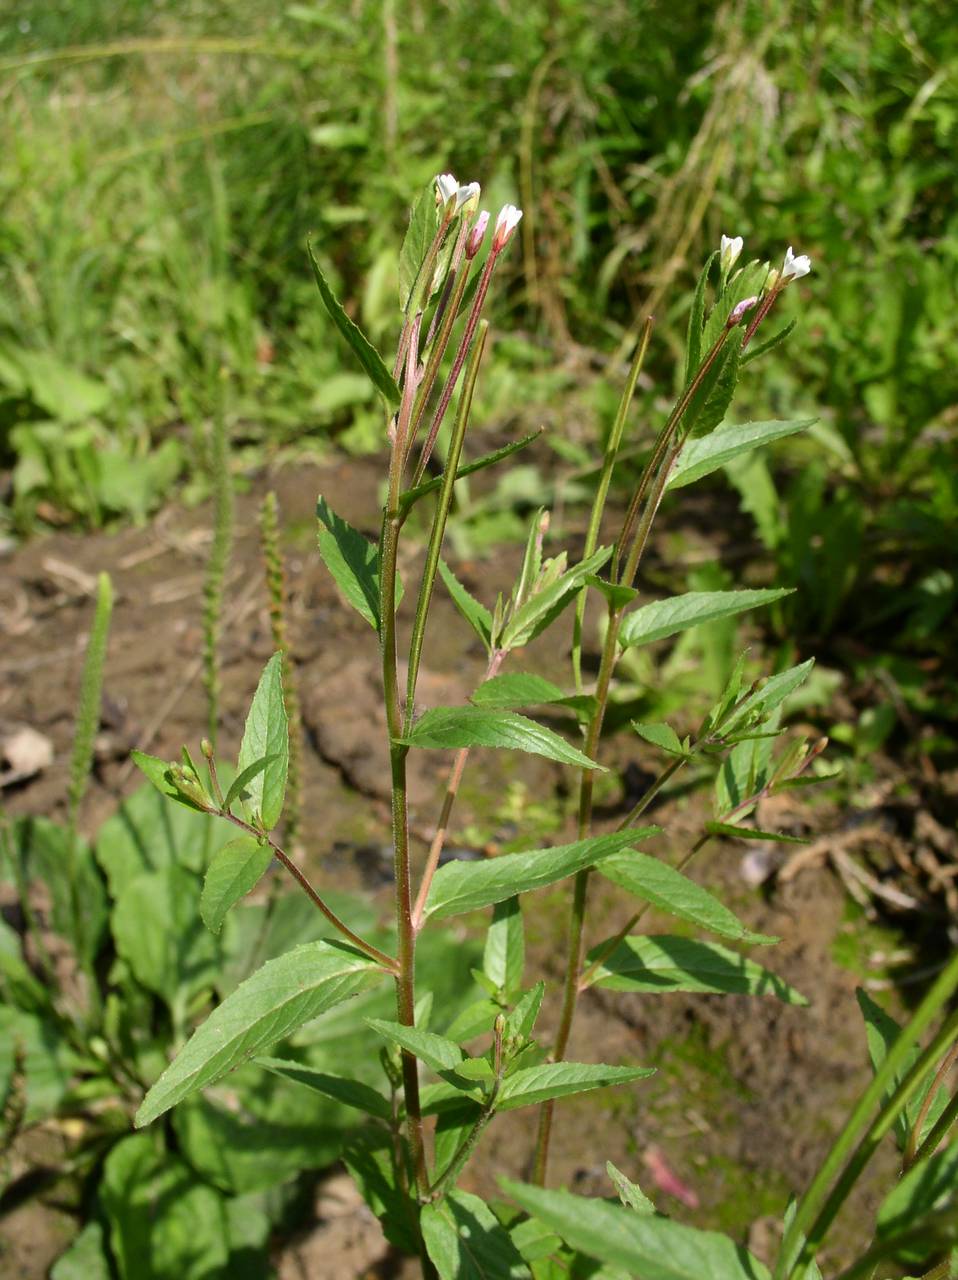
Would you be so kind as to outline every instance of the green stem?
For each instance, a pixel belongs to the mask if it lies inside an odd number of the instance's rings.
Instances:
[[[563,1003],[560,1021],[552,1056],[553,1061],[563,1060],[568,1044],[577,1005],[584,952],[584,931],[589,873],[588,868],[575,876],[568,932],[567,965],[563,991]],[[609,695],[611,680],[617,659],[617,643],[623,610],[609,606],[609,618],[595,691],[595,707],[589,723],[583,750],[591,759],[595,758]],[[540,1108],[533,1178],[540,1185],[545,1185],[554,1108],[554,1099],[543,1103]],[[583,769],[580,783],[578,825],[579,840],[585,838],[591,826],[593,787],[593,769]]]
[[[443,541],[475,388],[488,330],[488,322],[482,321],[479,326],[461,394],[429,539],[409,649],[404,729],[408,730],[414,711],[416,689],[428,614],[438,569]]]
[[[958,1118],[958,1092],[951,1099],[931,1129],[927,1137],[917,1150],[913,1163],[917,1164],[933,1154],[948,1131]]]
[[[643,365],[653,326],[653,316],[646,319],[606,445],[582,556],[585,560],[595,552],[609,489],[628,413]],[[588,590],[583,590],[577,600],[573,626],[572,661],[577,692],[582,693],[581,663],[583,624]]]
[[[890,1048],[883,1062],[862,1094],[829,1152],[799,1203],[794,1217],[783,1239],[774,1274],[775,1280],[787,1280],[811,1253],[811,1238],[803,1247],[800,1242],[812,1223],[819,1228],[817,1217],[833,1179],[852,1150],[853,1145],[873,1109],[879,1104],[906,1061],[913,1047],[958,987],[958,952],[956,952]],[[829,1200],[829,1214],[833,1206]]]

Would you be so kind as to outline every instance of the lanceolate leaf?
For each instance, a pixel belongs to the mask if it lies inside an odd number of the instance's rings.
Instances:
[[[778,938],[751,932],[712,894],[680,872],[658,859],[633,849],[604,860],[597,868],[603,876],[662,911],[689,921],[721,936],[754,944],[774,944]]]
[[[470,911],[558,881],[615,854],[636,841],[658,833],[660,828],[650,827],[593,837],[564,846],[503,855],[478,862],[454,861],[440,867],[432,882],[425,906],[425,916],[440,919]]]
[[[391,1109],[388,1100],[369,1085],[354,1079],[334,1076],[290,1059],[258,1057],[255,1064],[277,1075],[303,1085],[325,1096],[385,1121],[391,1120]]]
[[[511,897],[495,904],[491,925],[487,933],[484,950],[483,971],[492,983],[510,999],[521,987],[525,958],[524,930],[519,897]]]
[[[650,1068],[561,1062],[543,1064],[515,1072],[503,1081],[496,1105],[498,1111],[506,1111],[560,1097],[615,1085],[630,1083],[654,1074],[654,1069]]]
[[[405,312],[422,265],[438,229],[438,222],[434,180],[430,179],[413,206],[408,227],[401,248],[399,262],[399,292],[400,308]]]
[[[131,754],[134,762],[161,794],[198,812],[206,812],[202,808],[179,790],[173,779],[170,763],[159,758],[134,749]]]
[[[666,935],[626,937],[603,962],[593,979],[593,985],[624,992],[659,992],[680,991],[728,994],[772,995],[786,1003],[804,1005],[808,1001],[780,978],[756,963],[722,946]]]
[[[701,363],[702,353],[701,349],[705,307],[705,297],[710,273],[719,251],[714,251],[709,257],[700,274],[693,297],[688,326],[685,381],[687,385]]]
[[[439,562],[439,572],[456,607],[482,641],[488,651],[491,643],[492,617],[488,609],[475,599],[458,580],[443,560]]]
[[[334,294],[316,258],[311,241],[307,240],[308,251],[317,285],[324,305],[330,317],[357,357],[374,386],[383,396],[390,408],[397,407],[401,398],[399,388],[376,350],[358,327],[347,315],[341,304]]]
[[[769,421],[722,425],[707,436],[690,440],[683,449],[668,481],[667,489],[684,487],[710,474],[737,457],[761,446],[794,434],[813,425],[816,419]]]
[[[431,749],[453,749],[478,746],[518,750],[582,768],[603,770],[557,734],[534,721],[510,711],[464,706],[435,708],[425,712],[401,742],[411,747]]]
[[[267,757],[263,757],[247,766],[242,772],[238,773],[229,787],[224,800],[224,808],[229,810],[233,802],[244,794],[249,797],[248,785],[256,776],[265,771],[268,764],[273,762]]]
[[[288,769],[288,721],[283,697],[282,676],[282,653],[276,652],[266,665],[253,698],[247,718],[238,759],[239,774],[248,773],[251,765],[265,759],[265,768],[250,778],[246,785],[252,811],[260,816],[265,829],[270,830],[277,824],[282,812]]]
[[[270,864],[273,855],[270,846],[249,836],[243,836],[229,843],[215,854],[206,874],[200,902],[200,913],[207,927],[214,933],[218,933],[230,908],[255,886]]]
[[[220,1079],[236,1066],[263,1051],[339,1003],[382,980],[385,972],[370,959],[347,946],[320,941],[300,946],[261,967],[226,998],[203,1023],[150,1090],[134,1119],[138,1128],[150,1123],[184,1098]]]
[[[697,625],[736,615],[747,610],[771,603],[790,593],[790,589],[761,589],[730,591],[696,591],[650,603],[625,616],[620,633],[620,643],[625,647],[633,647],[646,644],[677,634]]]
[[[575,566],[549,587],[535,594],[522,605],[504,627],[501,641],[502,647],[511,649],[526,645],[544,630],[573,598],[590,575],[594,575],[605,563],[611,554],[611,548],[600,548],[597,552]]]
[[[474,705],[490,708],[509,708],[561,702],[566,696],[558,686],[538,675],[523,673],[508,673],[493,677],[477,687],[470,700]]]
[[[623,1206],[577,1196],[565,1191],[551,1191],[501,1179],[504,1191],[526,1211],[551,1228],[572,1247],[596,1259],[624,1268],[627,1273],[645,1280],[769,1280],[767,1268],[725,1235],[699,1230],[657,1215],[641,1214]]]
[[[655,1214],[655,1205],[641,1190],[637,1185],[629,1180],[611,1161],[606,1161],[606,1171],[616,1190],[623,1205],[641,1214]]]
[[[461,463],[457,468],[456,479],[463,478],[494,465],[522,449],[540,437],[544,428],[539,429],[473,461]],[[440,488],[443,478],[439,475],[431,478],[416,486],[401,493],[399,501],[401,508],[408,509],[422,497]]]
[[[350,604],[378,631],[381,605],[377,549],[371,542],[345,520],[334,513],[321,495],[317,502],[317,516],[321,526],[318,535],[319,550],[324,562]]]
[[[366,1024],[382,1036],[412,1053],[438,1072],[454,1069],[463,1062],[465,1055],[456,1043],[440,1035],[413,1027],[406,1027],[397,1022],[378,1019],[366,1019]]]
[[[934,1155],[911,1168],[894,1188],[880,1207],[877,1220],[877,1234],[880,1239],[893,1236],[917,1222],[923,1216],[950,1204],[958,1209],[958,1145],[953,1143]],[[923,1252],[910,1260],[919,1261],[927,1255]]]
[[[800,844],[809,843],[806,839],[781,833],[771,832],[745,826],[710,821],[705,824],[705,830],[710,835],[733,839]]]
[[[748,697],[739,706],[722,725],[723,732],[727,734],[735,727],[757,717],[766,717],[786,700],[806,679],[814,664],[814,658],[770,677]]]
[[[421,1230],[428,1254],[441,1280],[523,1280],[531,1274],[507,1231],[480,1197],[456,1189],[436,1204],[424,1205],[421,1216]]]

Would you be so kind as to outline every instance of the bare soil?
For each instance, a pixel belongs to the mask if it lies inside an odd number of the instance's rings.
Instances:
[[[778,886],[750,887],[742,871],[746,847],[723,841],[709,847],[694,868],[702,882],[719,888],[751,928],[782,937],[781,945],[759,957],[811,999],[807,1009],[768,1000],[680,996],[652,999],[592,992],[583,999],[570,1054],[582,1060],[653,1063],[660,1072],[634,1089],[569,1101],[557,1113],[553,1181],[588,1194],[610,1195],[606,1158],[643,1185],[662,1209],[692,1223],[722,1227],[767,1255],[774,1240],[773,1216],[808,1181],[868,1073],[853,970],[836,962],[836,939],[850,934],[845,886],[819,863]],[[42,537],[5,558],[0,599],[0,722],[6,732],[24,724],[50,738],[55,752],[50,767],[4,791],[8,812],[63,816],[76,694],[98,570],[111,572],[116,594],[95,778],[83,810],[83,825],[90,833],[141,780],[128,759],[133,745],[171,759],[205,733],[206,703],[200,674],[202,583],[210,536],[208,511],[171,508],[147,530]],[[313,549],[316,493],[371,536],[380,469],[370,461],[281,470],[274,478],[285,527],[293,644],[306,736],[302,860],[319,885],[334,871],[337,888],[362,888],[388,908],[388,786],[374,634],[341,600]],[[237,747],[245,709],[272,645],[256,533],[256,504],[267,483],[259,478],[237,505],[236,536],[225,600],[221,750]],[[318,1184],[315,1219],[276,1250],[280,1280],[407,1274],[386,1249],[379,1226],[336,1171]],[[455,821],[452,842],[478,830],[493,853],[535,800],[568,813],[562,772],[548,762],[477,752]],[[422,706],[463,700],[482,674],[482,656],[440,589],[428,630]],[[10,1279],[40,1280],[72,1230],[54,1195],[37,1199],[0,1221],[0,1255]],[[497,1120],[464,1185],[488,1197],[497,1194],[496,1174],[524,1175],[535,1117],[531,1110]],[[546,1037],[555,1029],[564,921],[563,893],[544,892],[530,917],[530,970],[553,980],[540,1028]],[[846,1260],[865,1237],[881,1183],[895,1168],[890,1146],[861,1185],[834,1235],[834,1261]],[[622,781],[603,800],[608,821],[628,803],[629,780],[653,768],[653,752],[622,734],[604,746]],[[704,795],[675,793],[652,816],[667,823],[676,856],[696,839],[707,807]],[[413,826],[426,837],[448,764],[442,753],[422,753],[413,784]],[[508,581],[510,555],[457,567],[464,580],[488,599]],[[627,908],[619,891],[604,883],[593,888],[592,917],[599,938],[622,923]],[[561,678],[565,631],[548,647],[530,652],[524,666]],[[840,826],[836,813],[810,806],[799,818],[813,838]]]

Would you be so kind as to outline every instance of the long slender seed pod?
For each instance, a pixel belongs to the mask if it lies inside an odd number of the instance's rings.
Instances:
[[[289,728],[289,758],[286,797],[284,807],[287,843],[294,847],[299,833],[302,797],[302,724],[298,695],[292,666],[287,618],[286,578],[279,538],[278,504],[275,492],[271,491],[265,495],[260,508],[260,532],[274,651],[282,652],[282,683]]]
[[[229,443],[221,387],[212,424],[210,475],[214,507],[214,528],[204,587],[203,634],[203,679],[207,697],[207,736],[215,748],[219,713],[220,673],[220,645],[223,599],[223,589],[231,552],[233,536],[233,494],[229,463]]]

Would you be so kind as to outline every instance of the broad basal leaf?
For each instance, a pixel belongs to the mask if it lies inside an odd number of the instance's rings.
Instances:
[[[269,661],[263,671],[248,713],[238,759],[238,770],[241,775],[255,763],[265,760],[265,768],[253,775],[245,785],[252,812],[260,817],[267,832],[277,824],[282,813],[287,778],[289,752],[287,715],[283,696],[282,673],[283,653],[277,652]]]
[[[248,836],[242,836],[228,844],[214,855],[205,877],[200,903],[200,912],[204,922],[213,933],[218,933],[230,908],[255,886],[272,861],[273,852],[269,845]]]
[[[604,860],[597,869],[604,877],[660,910],[696,924],[723,937],[753,944],[774,944],[777,938],[752,932],[741,923],[733,913],[708,891],[668,864],[637,850],[630,850]]]
[[[603,766],[598,765],[567,742],[564,738],[534,721],[513,712],[472,706],[440,707],[428,710],[416,721],[408,735],[399,741],[411,747],[430,749],[454,749],[480,746],[522,751],[574,766],[603,771]]]
[[[201,1025],[147,1095],[134,1120],[139,1128],[151,1122],[185,1097],[219,1079],[242,1062],[268,1048],[335,1005],[382,980],[385,972],[364,954],[337,943],[316,942],[300,946],[261,967],[226,998]]]
[[[635,1081],[654,1074],[654,1068],[557,1062],[543,1064],[515,1072],[503,1081],[497,1100],[497,1110],[506,1111],[573,1094]]]
[[[425,917],[439,919],[473,910],[555,882],[597,863],[637,841],[658,833],[659,827],[639,829],[593,837],[564,846],[503,855],[478,862],[454,861],[441,866],[434,876],[425,906]]]
[[[701,1231],[663,1217],[636,1213],[631,1209],[604,1201],[576,1196],[564,1191],[551,1191],[500,1178],[504,1191],[530,1214],[553,1229],[567,1244],[591,1257],[619,1266],[642,1280],[770,1280],[767,1268],[729,1238],[714,1232]]]
[[[308,251],[319,292],[327,312],[341,334],[353,350],[374,386],[382,394],[389,408],[397,408],[401,398],[398,386],[376,350],[358,327],[347,315],[342,305],[335,296],[315,256],[311,241],[307,240]]]
[[[456,1189],[436,1204],[427,1204],[423,1208],[420,1222],[424,1243],[441,1280],[524,1280],[531,1275],[507,1230],[479,1197]]]
[[[625,616],[620,633],[620,642],[623,647],[635,647],[675,635],[697,625],[736,615],[750,609],[769,604],[790,593],[790,589],[760,589],[731,591],[694,591],[648,604]]]
[[[667,490],[683,487],[713,472],[737,457],[761,446],[797,433],[813,425],[816,419],[768,421],[742,424],[725,424],[718,427],[709,435],[690,440],[683,449],[668,481]]]
[[[600,966],[593,980],[594,985],[625,992],[658,992],[681,991],[726,994],[772,995],[786,1003],[803,1005],[808,1003],[806,999],[781,979],[758,964],[722,946],[666,935],[626,937]]]

